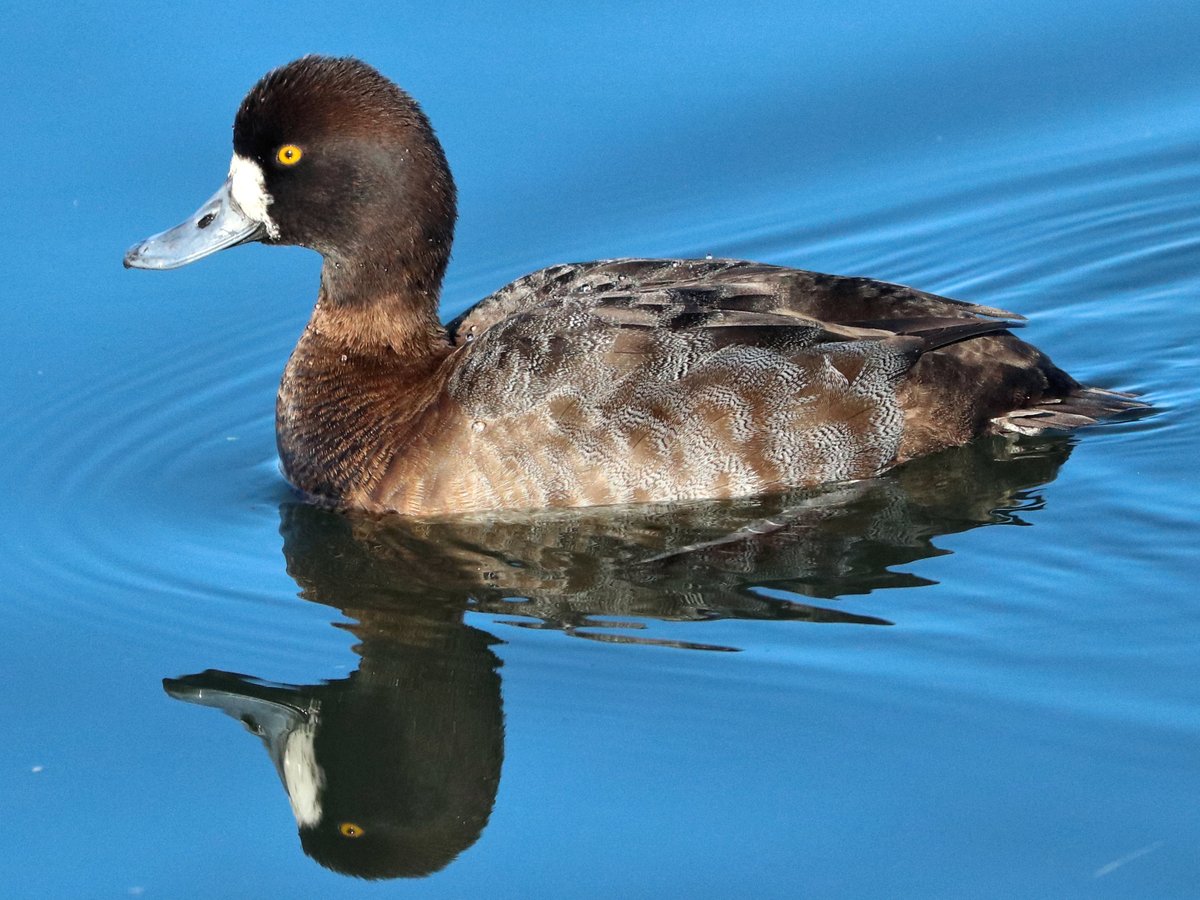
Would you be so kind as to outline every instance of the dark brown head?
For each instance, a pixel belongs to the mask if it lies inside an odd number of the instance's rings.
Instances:
[[[455,218],[455,189],[442,149],[424,113],[410,96],[368,65],[355,59],[308,56],[271,71],[245,96],[234,122],[234,154],[227,184],[187,222],[130,250],[125,265],[153,268],[173,268],[228,246],[251,240],[311,247],[326,257],[326,285],[334,300],[407,289],[435,298],[449,257]]]

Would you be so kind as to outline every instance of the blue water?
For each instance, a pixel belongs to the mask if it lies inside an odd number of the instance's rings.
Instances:
[[[353,896],[367,892],[434,896],[1193,897],[1200,877],[1200,600],[1197,595],[1200,295],[1200,8],[1193,3],[807,4],[611,4],[410,10],[379,3],[348,14],[302,0],[254,14],[238,4],[127,10],[68,5],[10,9],[0,41],[4,276],[0,452],[7,473],[0,561],[5,637],[0,663],[1,883],[13,897]],[[358,54],[410,89],[435,122],[460,186],[461,222],[442,307],[448,317],[512,278],[549,263],[628,255],[732,256],[901,282],[1028,315],[1026,336],[1082,381],[1146,394],[1155,415],[1057,440],[982,443],[857,485],[772,500],[438,526],[372,524],[297,506],[276,470],[272,415],[276,380],[314,297],[319,261],[301,249],[242,247],[169,275],[121,270],[123,249],[189,213],[225,176],[232,116],[244,91],[268,68],[310,51]],[[372,883],[332,872],[302,850],[291,807],[264,743],[219,709],[253,718],[246,696],[323,708],[321,748],[369,837],[404,833],[391,868],[411,877]],[[725,538],[767,517],[784,529]]]

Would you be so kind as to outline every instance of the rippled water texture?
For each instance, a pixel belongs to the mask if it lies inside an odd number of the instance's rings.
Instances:
[[[52,21],[39,6],[10,13],[2,42],[5,299],[1,457],[5,465],[0,758],[0,880],[13,896],[350,896],[373,890],[441,896],[1049,896],[1192,897],[1200,880],[1200,618],[1196,471],[1200,270],[1200,14],[1192,3],[819,5],[596,6],[406,13],[385,4],[349,15],[301,1],[255,16],[241,6],[127,15],[67,7]],[[770,499],[421,525],[330,514],[297,504],[276,472],[272,416],[275,384],[316,289],[317,259],[300,249],[239,248],[170,275],[121,271],[123,248],[191,211],[225,175],[231,117],[244,91],[268,68],[307,51],[357,53],[397,79],[424,103],[446,145],[464,203],[444,304],[447,317],[511,278],[552,262],[627,255],[732,256],[895,281],[1027,314],[1026,336],[1082,381],[1146,394],[1156,414],[1059,439],[988,441],[905,466],[877,480]]]

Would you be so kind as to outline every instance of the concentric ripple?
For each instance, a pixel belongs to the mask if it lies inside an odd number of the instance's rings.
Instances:
[[[303,630],[280,635],[279,607],[296,594],[279,561],[266,565],[263,554],[278,553],[278,501],[288,493],[277,471],[273,440],[273,398],[278,374],[296,332],[296,323],[240,319],[235,330],[195,330],[196,343],[143,349],[87,380],[59,387],[28,422],[28,433],[40,436],[37,444],[21,447],[11,464],[25,473],[18,499],[23,531],[14,545],[21,553],[27,594],[11,598],[9,613],[85,620],[93,631],[113,629],[177,640],[181,634],[216,644],[241,641],[247,632],[273,631],[282,642],[312,643]]]

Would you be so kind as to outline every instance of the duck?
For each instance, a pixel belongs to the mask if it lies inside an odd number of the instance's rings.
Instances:
[[[731,259],[613,259],[550,266],[517,279],[445,324],[437,312],[456,221],[456,187],[442,147],[418,102],[378,70],[353,57],[306,56],[268,72],[245,96],[234,118],[231,167],[220,189],[187,220],[128,249],[125,267],[170,270],[247,241],[308,247],[323,257],[316,305],[284,369],[276,402],[276,436],[282,474],[303,498],[320,506],[431,518],[477,513],[748,497],[876,477],[908,460],[965,444],[984,434],[1034,434],[1072,430],[1147,406],[1131,394],[1082,385],[1013,333],[1023,316],[886,282]]]

